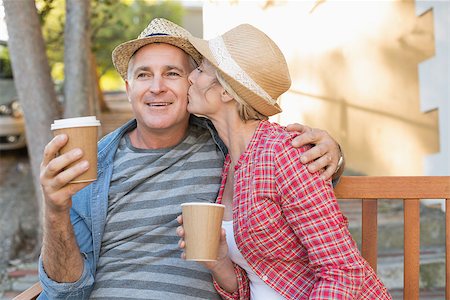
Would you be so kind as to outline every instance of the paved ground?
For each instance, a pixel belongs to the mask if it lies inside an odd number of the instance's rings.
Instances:
[[[0,178],[0,296],[2,290],[8,289],[7,281],[5,281],[6,271],[15,264],[24,261],[34,260],[32,250],[34,246],[37,224],[36,206],[34,201],[27,201],[34,198],[33,186],[31,176],[31,172],[26,150],[10,152],[4,152],[0,153],[0,161],[1,165]]]
[[[37,261],[26,263],[17,261],[18,265],[10,265],[8,269],[7,278],[4,282],[5,290],[2,295],[0,292],[0,300],[7,300],[12,299],[23,291],[31,286],[38,281],[37,265]]]

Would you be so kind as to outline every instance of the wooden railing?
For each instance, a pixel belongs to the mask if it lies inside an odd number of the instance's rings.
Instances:
[[[334,191],[338,199],[362,199],[362,231],[361,250],[362,254],[376,272],[377,268],[377,246],[378,228],[377,224],[378,200],[383,199],[390,199],[404,202],[404,288],[404,299],[409,300],[419,299],[420,257],[420,199],[445,199],[446,206],[445,229],[446,227],[445,252],[446,264],[445,268],[446,280],[445,291],[446,299],[450,299],[450,180],[450,176],[378,177],[361,176],[349,177],[344,176]]]
[[[404,299],[409,300],[419,299],[420,227],[420,199],[446,199],[446,216],[445,221],[446,233],[445,238],[446,256],[446,280],[445,289],[446,299],[450,299],[450,180],[450,176],[380,177],[361,176],[355,177],[349,177],[343,176],[335,191],[337,199],[362,199],[362,254],[374,269],[376,272],[377,266],[377,238],[378,234],[377,217],[378,199],[391,199],[404,202]],[[42,290],[38,282],[16,298],[18,300],[35,299]]]

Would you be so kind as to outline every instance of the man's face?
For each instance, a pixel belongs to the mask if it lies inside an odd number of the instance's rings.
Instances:
[[[183,50],[168,44],[161,43],[146,45],[137,51],[129,63],[128,76],[126,83],[127,94],[139,126],[144,130],[160,131],[175,130],[185,130],[189,117],[187,110],[187,92],[189,87],[188,76],[193,67],[189,63],[189,57]]]

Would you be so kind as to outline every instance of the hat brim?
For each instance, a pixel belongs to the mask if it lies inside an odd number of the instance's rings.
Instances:
[[[199,53],[191,44],[187,39],[178,37],[170,36],[150,36],[152,37],[140,38],[136,39],[123,43],[119,45],[113,50],[112,55],[112,60],[115,67],[118,72],[125,81],[127,77],[128,64],[130,59],[137,50],[146,45],[154,43],[164,43],[172,45],[181,49],[193,58],[197,64],[200,64],[202,57]]]
[[[198,38],[192,36],[189,37],[189,41],[197,51],[215,67],[225,80],[236,93],[254,109],[260,113],[266,116],[272,116],[283,111],[275,100],[273,105],[265,99],[249,89],[242,84],[224,71],[220,68],[214,56],[210,50],[208,41]]]

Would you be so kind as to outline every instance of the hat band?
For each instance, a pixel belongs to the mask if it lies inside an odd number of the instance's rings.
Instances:
[[[276,102],[272,97],[251,78],[237,63],[231,56],[227,49],[223,38],[220,36],[213,39],[209,40],[209,47],[217,63],[219,68],[233,78],[250,90],[266,100],[271,104],[275,104]]]
[[[168,36],[168,34],[164,33],[153,33],[145,35],[145,37],[158,36]]]

